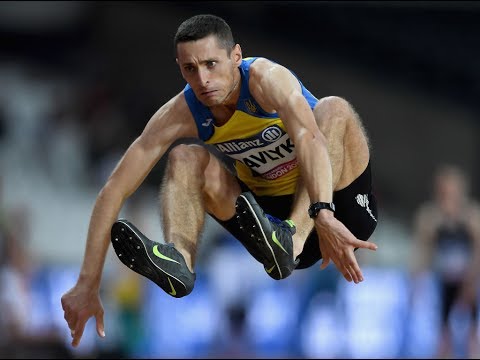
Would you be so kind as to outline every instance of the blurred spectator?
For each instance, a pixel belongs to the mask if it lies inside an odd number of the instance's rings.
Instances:
[[[419,206],[414,218],[414,247],[415,251],[414,278],[418,287],[420,277],[431,271],[438,281],[440,301],[441,338],[439,339],[438,356],[476,356],[478,349],[477,326],[478,300],[477,295],[478,277],[480,261],[480,206],[470,195],[467,175],[459,168],[451,165],[443,165],[437,169],[433,179],[433,194],[432,198]],[[451,326],[454,318],[467,320],[462,325],[469,325],[469,336],[455,336],[464,326]],[[454,340],[462,338],[470,340],[467,348],[466,344],[462,344]],[[460,318],[459,314],[466,315],[466,318]],[[413,291],[422,291],[418,288]]]
[[[29,219],[28,208],[19,207],[6,210],[1,214],[0,233],[0,323],[0,358],[32,358],[36,357],[49,358],[69,358],[70,354],[58,332],[47,324],[35,324],[36,312],[42,310],[42,306],[32,290],[32,284],[35,283],[36,268],[26,243],[29,235]]]

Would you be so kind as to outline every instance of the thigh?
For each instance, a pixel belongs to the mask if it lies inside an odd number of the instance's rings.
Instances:
[[[203,194],[206,211],[215,218],[224,220],[232,217],[235,212],[235,204],[236,200],[242,191],[239,181],[235,173],[230,166],[227,159],[223,158],[210,147],[204,145],[203,148],[209,153],[209,161],[204,173],[205,182],[203,188]]]
[[[357,179],[344,189],[335,192],[333,198],[336,208],[335,217],[343,223],[358,239],[367,241],[373,233],[377,225],[377,219],[378,215],[377,202],[372,185],[372,170],[369,162],[366,169]]]
[[[168,151],[168,160],[164,185],[172,178],[186,186],[185,191],[191,191],[190,196],[200,196],[203,202],[204,208],[206,212],[221,219],[227,219],[233,216],[235,212],[235,204],[237,197],[241,194],[241,189],[232,167],[228,159],[212,146],[204,143],[196,139],[182,139],[172,144]]]
[[[333,183],[336,190],[345,188],[364,171],[370,158],[370,154],[367,135],[361,120],[359,116],[353,108],[351,104],[342,98],[334,96],[328,96],[319,100],[313,111],[317,124],[319,128],[325,136],[327,142],[328,150],[333,172]]]

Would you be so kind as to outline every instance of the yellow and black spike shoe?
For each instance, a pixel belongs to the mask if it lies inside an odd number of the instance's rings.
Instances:
[[[250,246],[256,248],[256,252],[261,252],[263,260],[264,267],[269,276],[277,280],[283,279],[289,276],[298,264],[299,261],[294,261],[293,256],[293,236],[297,230],[292,220],[280,220],[264,212],[255,199],[252,193],[248,192],[244,192],[238,198],[236,202],[236,215],[240,228],[247,233],[243,240],[250,242]]]
[[[188,295],[193,290],[196,274],[191,272],[188,268],[182,254],[171,244],[163,244],[150,240],[138,230],[135,226],[125,219],[119,219],[112,225],[111,232],[111,242],[115,252],[121,262],[132,270],[152,281],[160,287],[168,294],[174,297],[179,298]]]

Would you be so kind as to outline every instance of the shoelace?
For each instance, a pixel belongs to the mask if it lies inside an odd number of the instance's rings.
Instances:
[[[265,213],[265,215],[269,220],[270,221],[277,224],[281,224],[282,222],[283,221],[271,215]]]
[[[271,222],[276,224],[282,228],[286,230],[290,231],[290,226],[283,221],[271,215],[265,213],[265,215],[269,220]]]

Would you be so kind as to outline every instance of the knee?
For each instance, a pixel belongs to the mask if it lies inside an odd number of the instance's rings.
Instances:
[[[201,146],[182,144],[180,144],[171,149],[168,155],[168,168],[170,173],[177,171],[182,171],[182,172],[186,169],[190,172],[195,173],[202,172],[208,163],[208,157],[207,159],[204,153],[206,151]]]
[[[322,113],[340,115],[345,114],[343,115],[348,115],[352,114],[352,107],[348,101],[343,98],[336,96],[329,96],[320,99],[314,109]]]
[[[331,109],[332,110],[338,109],[337,110],[347,109],[351,107],[350,106],[349,102],[345,99],[341,97],[337,96],[329,96],[321,98],[318,102],[317,105],[318,106]]]
[[[349,102],[343,98],[336,96],[328,96],[320,99],[315,107],[314,112],[317,122],[321,128],[333,126],[340,129],[346,129],[349,124],[353,125],[353,124],[357,123],[357,116],[353,108]]]

